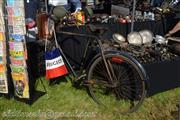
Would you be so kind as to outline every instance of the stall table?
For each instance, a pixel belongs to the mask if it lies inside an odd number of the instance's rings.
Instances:
[[[144,67],[147,73],[148,77],[148,95],[151,96],[155,94],[169,90],[175,88],[180,87],[180,73],[179,75],[180,67],[180,58],[176,59],[178,60],[172,61],[166,61],[144,65]],[[85,49],[88,38],[77,36],[73,36],[62,34],[58,34],[58,38],[59,42],[62,47],[64,52],[67,56],[71,64],[72,64],[76,67],[78,67],[79,66],[81,62],[84,49]],[[135,31],[137,31],[145,29],[151,30],[154,34],[154,35],[158,34],[159,35],[164,35],[168,28],[164,29],[164,23],[161,21],[147,21],[149,22],[135,23]],[[104,39],[112,39],[112,34],[115,33],[119,33],[125,36],[129,33],[130,29],[130,24],[129,24],[109,23],[111,24],[96,24],[99,26],[108,28],[109,30],[103,35]],[[70,26],[72,27],[65,27],[61,28],[62,31],[66,31],[75,33],[88,34],[89,34],[87,26],[81,26],[78,28],[74,26]]]

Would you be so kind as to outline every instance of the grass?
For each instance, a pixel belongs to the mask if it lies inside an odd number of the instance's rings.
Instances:
[[[22,102],[18,101],[13,98],[9,99],[3,98],[5,97],[0,97],[0,120],[12,120],[10,119],[17,120],[44,120],[48,119],[65,120],[177,120],[177,109],[176,104],[180,102],[180,88],[161,93],[149,98],[146,98],[143,104],[137,112],[126,115],[121,115],[112,111],[112,109],[106,109],[99,106],[88,96],[86,90],[82,89],[77,89],[72,87],[70,82],[61,82],[50,87],[45,79],[44,83],[48,92],[31,105],[26,104]],[[42,85],[39,84],[37,89],[42,91]]]

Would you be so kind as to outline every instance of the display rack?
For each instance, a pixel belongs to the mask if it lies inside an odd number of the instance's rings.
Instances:
[[[6,62],[7,64],[6,57],[6,40],[5,29],[4,14],[4,10],[3,1],[0,1],[0,93],[7,94],[8,92],[8,86],[7,75],[7,71]]]
[[[27,60],[27,52],[25,36],[26,34],[25,21],[24,4],[24,0],[7,0],[6,6],[8,25],[5,26],[7,27],[9,36],[8,35],[9,40],[8,41],[9,47],[9,51],[10,57],[9,55],[10,63],[11,75],[13,82],[14,86],[14,90],[15,96],[19,97],[20,98],[30,98],[29,91],[29,80],[28,76],[26,60]]]

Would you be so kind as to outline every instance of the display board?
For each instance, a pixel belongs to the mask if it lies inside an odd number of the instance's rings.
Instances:
[[[14,86],[15,95],[19,97],[20,98],[29,98],[29,82],[27,68],[26,62],[27,58],[26,42],[25,38],[26,32],[25,25],[24,0],[7,0],[6,7],[7,11],[8,25],[5,26],[8,28],[9,38],[8,42],[9,44],[9,51],[10,57],[9,55],[10,62],[11,74]]]
[[[6,42],[5,29],[4,14],[4,7],[2,1],[0,1],[0,93],[8,93],[8,87],[7,76],[6,59]]]

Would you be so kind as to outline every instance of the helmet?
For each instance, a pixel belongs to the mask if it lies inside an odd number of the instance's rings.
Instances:
[[[129,32],[127,39],[129,43],[130,44],[140,46],[138,45],[142,45],[143,41],[141,35],[137,32],[131,32],[130,34]]]
[[[60,19],[66,16],[68,12],[63,6],[55,6],[52,13],[57,19]]]

